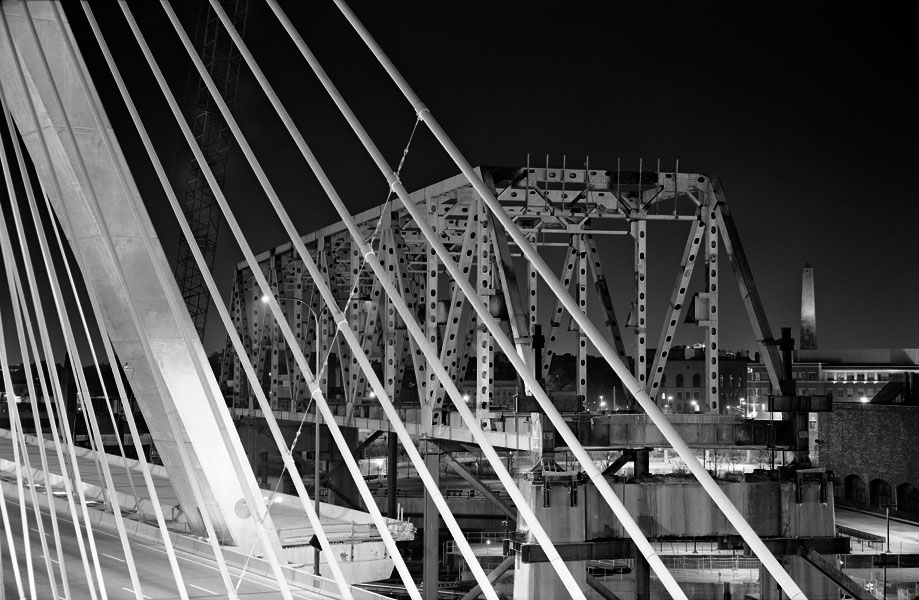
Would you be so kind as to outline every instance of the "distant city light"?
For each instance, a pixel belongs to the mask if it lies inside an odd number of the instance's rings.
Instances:
[[[268,297],[267,295],[263,295],[261,298],[261,300],[263,303],[267,303],[268,301]]]
[[[858,399],[863,403],[868,403],[869,401],[869,400],[866,396],[862,396]]]
[[[376,398],[376,396],[375,392],[371,390],[368,395],[370,399],[371,398]]]

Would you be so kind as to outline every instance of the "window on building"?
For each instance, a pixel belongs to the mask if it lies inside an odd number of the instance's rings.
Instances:
[[[693,375],[693,387],[700,387],[702,386],[701,379],[701,375],[697,373]]]
[[[677,391],[676,394],[676,399],[679,400],[683,400],[683,392],[681,391]]]
[[[700,399],[700,392],[698,391],[694,391],[693,394],[693,399],[698,400]]]
[[[684,386],[684,378],[682,374],[677,374],[676,377],[676,387],[680,388]]]
[[[846,389],[846,396],[850,398],[853,397],[854,393],[853,387],[852,389],[851,387]]]

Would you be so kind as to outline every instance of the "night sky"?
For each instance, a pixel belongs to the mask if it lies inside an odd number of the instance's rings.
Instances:
[[[907,59],[908,15],[876,10],[849,11],[835,5],[758,5],[771,9],[755,12],[750,5],[564,4],[509,3],[354,2],[355,11],[473,164],[523,166],[529,153],[535,163],[582,165],[587,155],[593,168],[637,170],[639,161],[670,171],[678,158],[681,171],[719,173],[774,331],[799,322],[801,268],[807,261],[816,268],[818,340],[821,347],[919,347],[919,321],[913,314],[919,291],[914,265],[916,126],[913,95],[907,90],[915,62]],[[263,1],[251,0],[245,39],[354,214],[384,201],[388,187]],[[415,119],[410,108],[330,1],[281,3],[392,164],[397,162]],[[338,219],[249,73],[243,66],[235,114],[303,234]],[[96,12],[141,107],[181,199],[190,156],[114,3],[100,5]],[[175,259],[177,229],[138,141],[132,132],[77,5],[66,9],[170,258]],[[286,241],[241,153],[234,149],[226,191],[257,253]],[[188,60],[157,2],[138,3],[134,10],[174,89],[189,108],[197,80],[190,77]],[[683,245],[685,230],[651,228],[649,247],[651,331],[655,331],[667,303]],[[410,191],[458,172],[426,131],[418,130],[402,174]],[[722,349],[757,349],[726,262],[722,266]],[[625,319],[632,279],[630,248],[607,246],[605,259],[621,321]],[[232,271],[241,254],[223,230],[215,275],[228,295]],[[201,11],[195,2],[176,7],[188,30],[194,32]],[[205,343],[209,351],[222,346],[224,335],[212,314]]]

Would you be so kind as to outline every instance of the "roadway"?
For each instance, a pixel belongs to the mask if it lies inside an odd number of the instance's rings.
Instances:
[[[887,534],[887,523],[885,517],[851,510],[837,506],[835,510],[836,524],[841,525],[885,538]],[[912,524],[890,519],[890,552],[897,554],[919,554],[919,526]],[[865,553],[875,553],[883,549],[866,548]],[[853,552],[862,553],[857,549],[853,548]]]
[[[178,600],[179,596],[165,550],[160,547],[132,540],[130,546],[141,583],[141,590],[146,600]],[[132,585],[123,548],[117,535],[95,528],[93,533],[100,560],[107,597],[112,600],[132,600],[136,598]],[[215,599],[228,597],[215,559],[187,553],[177,550],[176,554],[189,597]],[[82,600],[91,598],[72,522],[58,514],[62,538],[61,543],[72,600]],[[28,533],[35,575],[35,597],[42,599],[54,599],[38,536],[38,530],[33,509],[29,506],[27,512]],[[230,568],[233,584],[238,585],[239,597],[247,600],[280,599],[278,587],[271,579],[252,573],[242,574],[240,569]],[[24,550],[25,545],[19,504],[7,498],[6,502],[12,529],[16,556],[28,598],[29,593]],[[2,588],[5,599],[18,597],[10,553],[3,528],[0,523],[0,555],[2,559]],[[64,597],[50,516],[42,512],[42,519],[57,583],[59,597]],[[299,600],[324,597],[311,592],[298,590],[292,595]]]

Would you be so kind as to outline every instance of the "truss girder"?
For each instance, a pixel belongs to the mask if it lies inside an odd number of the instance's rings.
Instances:
[[[588,295],[596,293],[599,312],[595,319],[604,322],[620,357],[631,355],[636,375],[654,397],[689,297],[689,286],[697,262],[705,262],[705,286],[700,295],[707,309],[718,308],[718,256],[722,245],[733,267],[758,340],[772,338],[733,224],[715,178],[711,186],[694,174],[613,172],[599,170],[483,167],[480,171],[508,213],[538,248],[565,248],[559,279],[564,286],[576,288],[580,311],[588,312]],[[368,240],[374,233],[379,255],[455,381],[469,390],[483,423],[488,425],[494,413],[496,360],[494,344],[454,284],[448,281],[437,259],[398,199],[354,217]],[[412,194],[429,223],[438,233],[464,274],[475,282],[477,293],[505,322],[520,354],[532,368],[534,327],[539,323],[540,290],[532,264],[514,264],[519,251],[480,203],[466,180],[455,176]],[[349,323],[362,333],[362,349],[379,367],[386,385],[404,409],[418,408],[418,419],[434,427],[444,424],[444,392],[372,276],[362,266],[341,223],[332,225],[304,236],[341,307],[348,300]],[[375,404],[367,396],[366,376],[355,368],[355,357],[333,345],[334,327],[310,280],[286,245],[260,256],[278,295],[295,299],[284,306],[294,330],[304,332],[303,349],[333,357],[323,375],[324,388],[343,403],[342,414],[368,416]],[[238,273],[240,307],[234,314],[274,400],[291,398],[291,411],[302,410],[304,386],[296,368],[285,369],[286,352],[275,328],[266,323],[244,266]],[[657,220],[684,221],[691,227],[660,333],[649,328],[658,318],[648,314],[648,280],[655,275],[648,266],[649,230]],[[633,245],[633,298],[614,297],[614,291],[629,289],[626,285],[612,286],[605,273],[602,246],[610,236],[628,236]],[[704,328],[708,380],[717,382],[707,390],[708,408],[719,401],[717,315],[706,314],[699,324]],[[567,317],[560,302],[553,298],[554,309],[543,330],[547,332],[541,376],[546,377],[558,352],[565,352],[561,336]],[[588,339],[579,332],[571,349],[578,369],[573,391],[586,400]],[[235,377],[225,383],[228,395],[238,407],[252,404],[244,382]],[[615,304],[631,304],[630,326],[636,334],[629,345],[622,336]],[[659,335],[652,365],[648,365],[648,334]],[[767,344],[763,348],[767,361],[778,352]],[[588,273],[593,283],[587,292]]]

